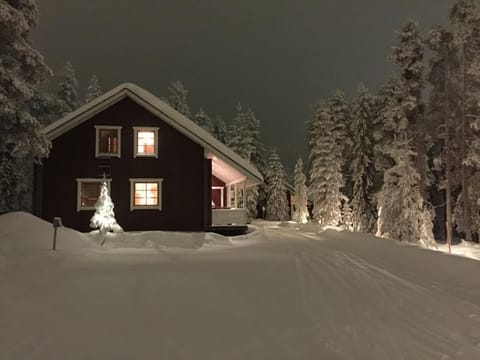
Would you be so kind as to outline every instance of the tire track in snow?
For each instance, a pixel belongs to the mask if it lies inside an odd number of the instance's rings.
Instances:
[[[304,311],[318,340],[331,351],[353,358],[352,352],[359,354],[369,354],[368,359],[411,359],[421,353],[424,359],[472,359],[480,358],[480,322],[478,317],[473,315],[480,313],[480,307],[473,304],[463,303],[460,308],[455,308],[455,298],[450,294],[445,294],[407,280],[384,269],[374,265],[351,253],[322,248],[321,241],[306,240],[300,233],[282,229],[283,231],[270,231],[268,235],[288,244],[288,252],[294,262]],[[452,323],[458,328],[452,329]]]

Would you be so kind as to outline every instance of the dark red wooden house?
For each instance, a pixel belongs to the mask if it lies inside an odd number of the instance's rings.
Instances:
[[[205,231],[217,226],[246,225],[245,189],[264,181],[256,168],[206,131],[153,95],[140,87],[127,82],[115,88],[45,128],[44,132],[52,142],[52,149],[48,158],[34,168],[34,213],[48,221],[57,216],[62,217],[64,225],[82,231],[89,231],[89,224],[103,177],[107,182],[114,205],[117,221],[126,230],[158,230]]]

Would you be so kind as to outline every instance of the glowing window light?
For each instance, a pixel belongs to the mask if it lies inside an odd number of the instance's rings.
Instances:
[[[153,130],[142,130],[137,132],[137,154],[142,155],[155,155],[155,131]]]
[[[134,184],[135,197],[134,198],[134,206],[158,206],[159,200],[158,183],[154,182],[155,183],[142,183],[138,182]]]

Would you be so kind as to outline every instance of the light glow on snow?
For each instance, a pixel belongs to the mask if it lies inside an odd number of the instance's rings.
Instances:
[[[479,262],[361,234],[342,231],[322,231],[317,224],[254,222],[253,232],[241,237],[227,238],[217,234],[152,232],[107,234],[104,246],[99,245],[98,232],[83,234],[67,228],[58,228],[57,252],[51,251],[52,225],[25,213],[13,213],[0,216],[0,347],[4,359],[28,359],[65,358],[79,360],[88,358],[123,359],[365,359],[373,360],[429,359],[480,359],[480,290],[478,277],[474,275]]]

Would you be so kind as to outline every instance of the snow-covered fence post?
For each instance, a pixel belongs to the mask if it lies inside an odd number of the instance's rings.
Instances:
[[[55,251],[56,249],[56,242],[57,232],[57,228],[63,226],[62,222],[61,217],[55,217],[53,218],[53,222],[52,224],[54,229],[54,233],[52,250]]]

